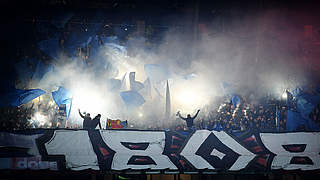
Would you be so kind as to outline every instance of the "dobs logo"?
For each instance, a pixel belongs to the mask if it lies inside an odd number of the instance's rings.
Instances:
[[[41,161],[41,156],[36,156],[34,157],[16,158],[12,158],[12,169],[43,169],[58,170],[57,165],[57,163],[55,162]]]

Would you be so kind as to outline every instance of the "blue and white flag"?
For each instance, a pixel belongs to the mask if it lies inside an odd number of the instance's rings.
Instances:
[[[144,89],[144,84],[140,82],[135,80],[135,72],[130,72],[129,74],[130,90],[134,91],[138,91],[142,89],[143,87]]]
[[[238,107],[236,106],[240,105],[241,101],[241,98],[237,95],[233,95],[232,98],[232,103],[234,107]]]
[[[134,91],[123,91],[125,92],[121,92],[120,95],[123,101],[126,105],[127,107],[131,107],[135,108],[140,106],[144,104],[145,102],[145,100],[142,95],[141,96],[138,92]]]
[[[72,93],[66,89],[62,87],[58,87],[60,88],[56,91],[52,92],[52,96],[54,100],[58,107],[59,106],[63,104],[67,105],[66,106],[66,117],[67,117],[66,119],[70,118],[69,117],[72,105]]]
[[[320,103],[320,96],[318,96],[306,93],[301,93],[297,98],[297,109],[301,114],[302,117],[306,119],[310,118],[309,117],[309,114],[313,111],[316,105]]]
[[[27,90],[17,89],[11,89],[1,96],[1,106],[21,106],[19,105],[25,104],[34,99],[44,94],[46,92],[40,89],[31,89]]]

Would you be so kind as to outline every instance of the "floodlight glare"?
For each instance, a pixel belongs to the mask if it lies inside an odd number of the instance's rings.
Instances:
[[[287,92],[285,90],[282,95],[282,99],[285,100],[287,99]]]

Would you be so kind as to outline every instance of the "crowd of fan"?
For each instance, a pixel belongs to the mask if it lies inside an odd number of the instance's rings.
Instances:
[[[208,115],[201,115],[195,119],[194,124],[195,129],[221,130],[233,133],[234,132],[242,132],[251,130],[268,132],[285,131],[286,123],[286,106],[279,106],[279,102],[272,98],[267,100],[262,103],[250,103],[242,96],[240,105],[234,106],[232,102],[220,101],[215,108],[209,112],[201,112]],[[0,108],[0,113],[2,114],[0,122],[0,130],[21,130],[33,128],[64,128],[64,117],[58,109],[48,105],[44,108],[42,104],[35,106],[27,106],[4,108]],[[154,125],[152,121],[141,124],[137,124],[129,121],[128,124],[127,129],[137,129],[160,130],[188,130],[185,122],[177,116],[176,120],[172,120],[165,124],[162,123]],[[320,125],[320,104],[310,113],[310,118],[318,125]],[[42,122],[36,119],[36,114],[40,108],[42,111],[42,116],[46,118],[46,120]],[[65,127],[75,129],[83,127],[80,125],[74,125],[76,124]],[[277,119],[279,123],[277,124]]]
[[[243,103],[235,106],[231,103],[233,102],[221,104],[217,111],[212,113],[212,118],[207,125],[208,129],[222,129],[226,131],[245,131],[250,129],[253,130],[268,131],[272,131],[276,130],[276,102],[273,98],[272,100],[266,103],[254,104],[248,103],[243,97]],[[285,119],[281,119],[280,124],[281,130],[284,130]]]
[[[30,128],[32,127],[30,123],[29,123],[31,119],[31,116],[33,112],[32,108],[28,109],[23,109],[19,107],[13,107],[9,108],[1,108],[0,111],[1,115],[0,126],[0,130],[18,130]]]
[[[273,98],[265,98],[261,100],[261,103],[251,103],[247,101],[245,97],[241,97],[241,103],[235,107],[231,101],[225,101],[223,97],[215,107],[211,108],[203,109],[198,117],[194,121],[194,129],[222,130],[232,132],[249,131],[247,130],[266,131],[270,132],[273,131],[285,131],[286,123],[286,108],[279,106],[279,102]],[[170,121],[164,124],[147,124],[135,125],[139,128],[154,130],[162,129],[175,130],[188,130],[188,128],[185,121],[178,117],[177,116],[176,120]],[[278,128],[277,125],[277,120],[278,118]]]
[[[56,128],[63,127],[63,124],[65,117],[64,115],[60,114],[59,110],[55,106],[51,106],[50,104],[45,105],[40,103],[30,105],[31,103],[26,104],[28,105],[24,105],[17,107],[1,107],[0,110],[1,115],[0,126],[0,130],[3,131],[22,130],[36,128]]]
[[[229,102],[222,102],[215,108],[209,112],[207,117],[203,116],[198,119],[195,119],[195,129],[221,130],[233,132],[251,130],[268,131],[276,131],[276,107],[277,105],[275,100],[271,99],[265,103],[258,104],[254,104],[247,102],[245,98],[242,98],[242,103],[236,106],[233,105],[231,101]],[[285,117],[285,111],[279,111],[280,113],[278,118],[279,120],[279,126],[278,130],[285,131],[285,125],[286,121]],[[177,125],[176,130],[186,129],[185,125]],[[181,124],[181,118],[176,121]]]

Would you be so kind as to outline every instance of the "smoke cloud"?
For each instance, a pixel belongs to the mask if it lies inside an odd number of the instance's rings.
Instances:
[[[52,92],[62,85],[73,93],[73,104],[70,117],[70,122],[82,124],[82,120],[79,116],[77,109],[88,112],[93,116],[101,114],[104,125],[107,118],[127,120],[142,125],[163,125],[165,111],[165,95],[166,81],[158,82],[151,81],[151,97],[147,97],[144,90],[139,92],[146,98],[146,103],[133,113],[128,110],[119,95],[121,91],[129,90],[128,72],[136,72],[136,81],[144,82],[147,78],[144,69],[144,64],[158,64],[168,69],[171,98],[172,119],[175,119],[175,114],[179,109],[183,115],[195,113],[197,109],[203,109],[215,103],[216,98],[225,96],[220,83],[227,82],[232,84],[235,92],[241,95],[252,95],[257,99],[271,93],[279,98],[284,89],[291,89],[309,83],[310,70],[303,60],[306,56],[301,48],[301,44],[304,40],[303,31],[303,23],[290,15],[297,12],[285,11],[281,9],[271,9],[262,13],[252,12],[239,12],[231,18],[222,16],[205,23],[205,28],[199,28],[199,34],[196,38],[192,29],[185,30],[186,27],[170,28],[154,49],[150,50],[145,46],[145,37],[135,37],[127,42],[128,53],[106,45],[99,49],[99,59],[94,61],[92,66],[87,68],[82,66],[80,58],[72,60],[62,56],[55,65],[55,71],[47,73],[36,87]],[[112,78],[120,80],[125,76],[126,80],[120,89],[109,88],[115,86],[108,80]]]

